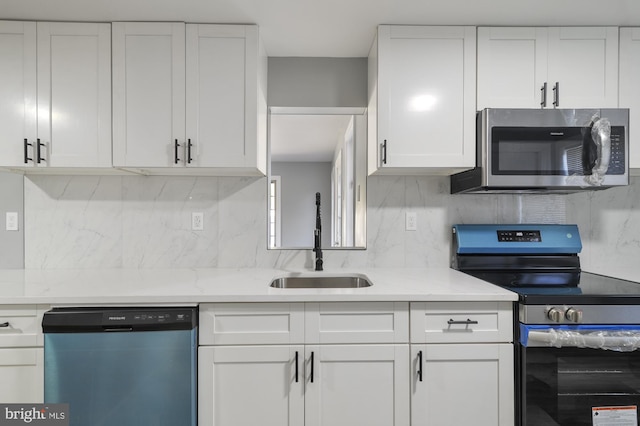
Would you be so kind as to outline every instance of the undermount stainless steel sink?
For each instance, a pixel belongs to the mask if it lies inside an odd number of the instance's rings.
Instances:
[[[323,289],[326,288],[363,288],[372,286],[372,284],[366,277],[359,275],[350,275],[348,276],[291,276],[276,278],[271,282],[270,287],[277,288]]]

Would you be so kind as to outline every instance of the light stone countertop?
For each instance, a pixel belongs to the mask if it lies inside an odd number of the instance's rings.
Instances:
[[[52,270],[0,270],[0,304],[102,305],[129,305],[140,304],[179,305],[213,302],[288,302],[361,301],[517,301],[517,294],[448,268],[389,268],[341,269],[318,272],[299,270],[257,269],[186,269],[96,269]],[[339,275],[343,274],[359,274],[367,276],[373,285],[367,288],[347,289],[284,289],[270,288],[269,284],[274,278],[289,275]]]

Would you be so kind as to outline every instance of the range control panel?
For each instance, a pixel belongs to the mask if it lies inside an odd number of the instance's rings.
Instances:
[[[457,224],[453,226],[453,239],[452,250],[456,255],[463,254],[504,254],[508,255],[519,254],[579,254],[582,248],[581,241],[577,225],[565,224],[535,224]]]
[[[497,230],[497,236],[499,242],[542,242],[541,233],[539,230]]]

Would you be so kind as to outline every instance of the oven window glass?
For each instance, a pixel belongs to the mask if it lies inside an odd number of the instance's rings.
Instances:
[[[578,127],[537,128],[523,127],[493,127],[492,132],[491,152],[492,158],[492,174],[497,175],[558,175],[562,176],[590,174],[591,167],[585,163],[590,163],[589,158],[583,158],[589,151],[591,146],[595,147],[588,130]]]
[[[576,348],[530,348],[522,348],[520,371],[520,404],[522,424],[528,426],[583,425],[593,426],[592,407],[640,405],[640,351],[625,353],[607,350]]]

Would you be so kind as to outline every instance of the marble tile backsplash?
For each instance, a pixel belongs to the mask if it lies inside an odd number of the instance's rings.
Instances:
[[[218,267],[232,268],[251,267],[312,268],[311,250],[266,250],[266,178],[206,177],[64,176],[27,176],[24,181],[25,223],[25,267],[30,268],[159,268],[180,267],[195,268]],[[640,229],[640,190],[635,183],[627,188],[571,195],[449,195],[449,177],[407,177],[375,176],[368,179],[367,250],[325,250],[325,268],[354,267],[410,267],[445,266],[449,265],[450,227],[455,223],[578,223],[585,242],[584,254],[590,263],[633,260],[640,252],[640,238],[630,230]],[[407,211],[417,212],[418,231],[404,231],[405,215]],[[204,213],[204,231],[191,231],[191,214],[195,211]]]

